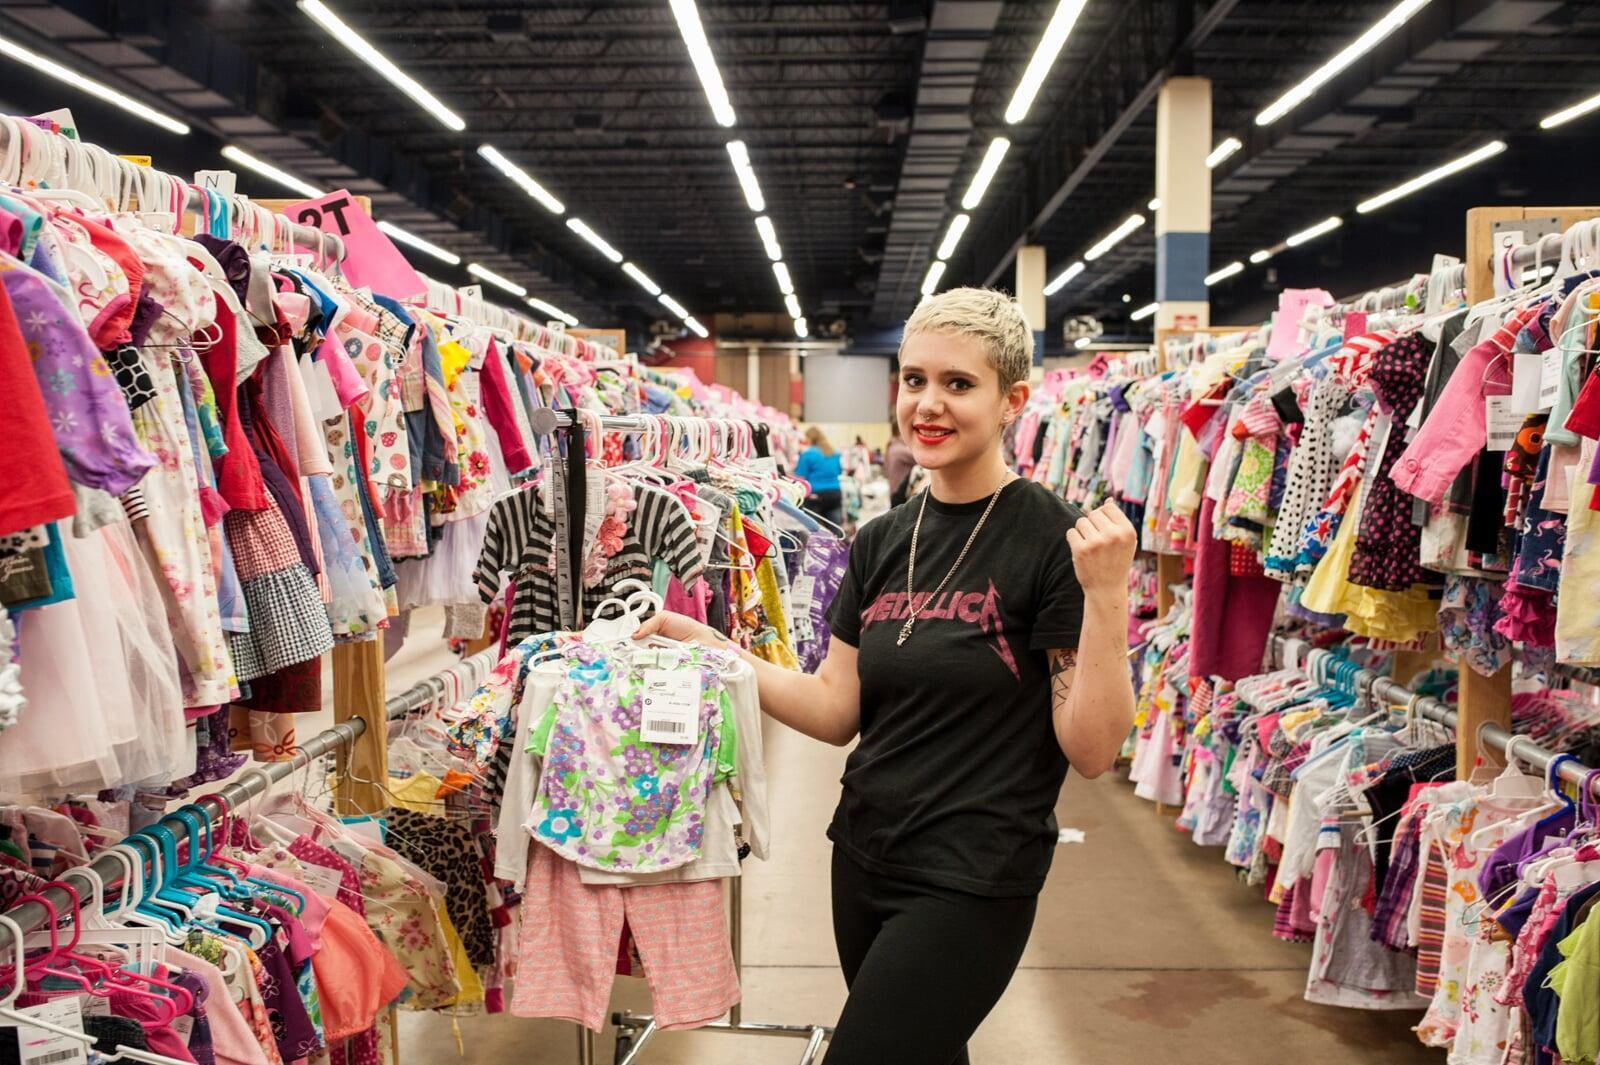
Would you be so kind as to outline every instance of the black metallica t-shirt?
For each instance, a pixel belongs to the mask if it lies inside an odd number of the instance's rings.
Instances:
[[[1040,486],[1020,479],[1006,486],[966,559],[940,594],[923,608],[905,645],[895,644],[910,608],[906,591],[907,562],[922,494],[861,528],[829,618],[832,636],[860,649],[861,739],[847,761],[841,799],[828,836],[867,871],[988,896],[1024,896],[1042,888],[1059,835],[1053,812],[1068,766],[1054,733],[1047,649],[1077,647],[1084,603],[1064,534],[1083,513]],[[949,570],[989,501],[946,505],[930,497],[920,531],[915,592],[924,602]]]

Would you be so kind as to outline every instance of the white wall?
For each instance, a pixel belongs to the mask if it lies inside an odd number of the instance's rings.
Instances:
[[[847,356],[817,353],[807,355],[800,360],[803,368],[805,391],[804,420],[809,423],[887,423],[890,416],[889,388],[891,363],[889,359],[873,356]]]

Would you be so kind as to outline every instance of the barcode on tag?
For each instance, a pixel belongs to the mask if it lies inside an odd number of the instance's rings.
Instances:
[[[641,740],[653,743],[691,745],[698,742],[701,687],[701,675],[697,669],[681,670],[650,669],[645,671],[640,732]]]
[[[1507,451],[1513,446],[1524,422],[1524,416],[1514,411],[1512,397],[1507,395],[1486,396],[1486,446],[1489,451]]]
[[[59,1065],[66,1062],[77,1060],[83,1060],[83,1054],[81,1050],[71,1048],[67,1048],[28,1059],[31,1065]]]

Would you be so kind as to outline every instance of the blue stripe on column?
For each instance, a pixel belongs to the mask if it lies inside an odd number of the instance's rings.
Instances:
[[[1045,359],[1045,352],[1046,330],[1034,330],[1033,335],[1034,341],[1033,366],[1043,367]]]
[[[1209,232],[1168,232],[1157,235],[1156,300],[1161,302],[1172,301],[1206,301],[1208,297],[1204,279],[1209,270]]]

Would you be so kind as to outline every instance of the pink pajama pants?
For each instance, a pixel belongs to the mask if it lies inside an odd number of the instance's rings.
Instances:
[[[697,1027],[718,1019],[741,1000],[738,975],[733,962],[721,881],[627,887],[582,884],[575,864],[537,843],[531,848],[526,884],[520,909],[521,923],[510,1012],[517,1016],[564,1018],[598,1031],[605,1022],[617,961],[618,948],[625,918],[645,966],[658,1027],[665,1030]]]

